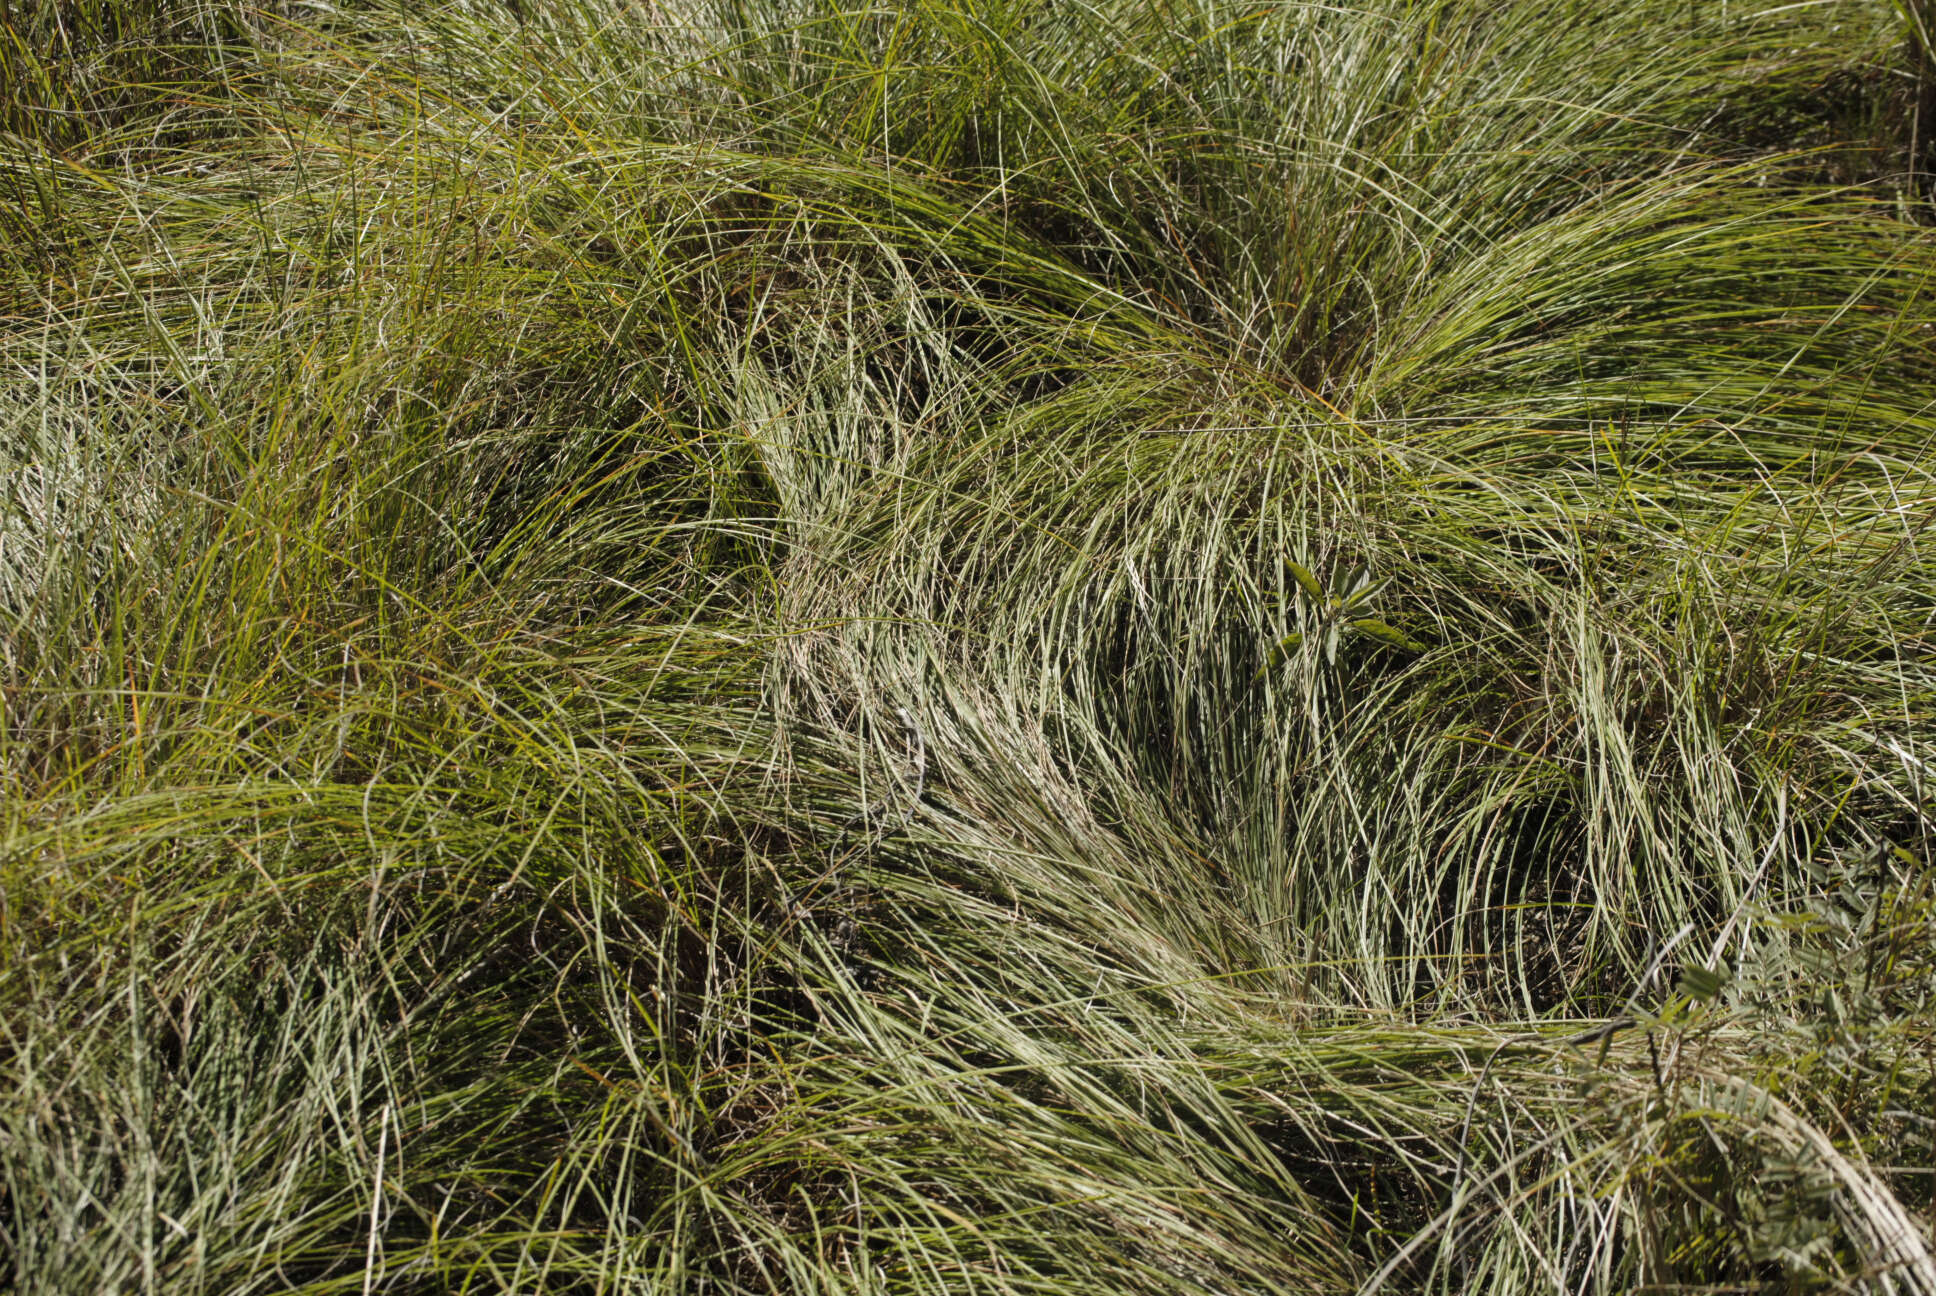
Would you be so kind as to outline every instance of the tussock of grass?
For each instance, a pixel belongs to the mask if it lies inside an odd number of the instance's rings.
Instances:
[[[1927,17],[1915,4],[927,4],[878,11],[797,5],[92,3],[0,12],[0,616],[0,1063],[0,1241],[19,1291],[1932,1291],[1930,803],[1936,311],[1927,154]]]

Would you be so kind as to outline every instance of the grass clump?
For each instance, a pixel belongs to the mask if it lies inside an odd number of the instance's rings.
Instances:
[[[1920,9],[1886,4],[1028,3],[638,7],[597,1],[157,7],[109,0],[0,14],[0,227],[19,250],[0,272],[0,1064],[0,1252],[19,1291],[1932,1291],[1931,710],[1936,311]]]

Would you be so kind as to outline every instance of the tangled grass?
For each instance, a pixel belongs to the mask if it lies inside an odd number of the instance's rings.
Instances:
[[[18,1292],[1936,1292],[1936,883],[1929,776],[1936,706],[1936,294],[1927,5],[1409,0],[931,0],[900,7],[593,0],[71,0],[0,11],[0,1075],[0,1258]]]

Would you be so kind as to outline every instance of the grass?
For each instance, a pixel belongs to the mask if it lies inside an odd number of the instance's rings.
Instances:
[[[316,5],[95,0],[0,9],[0,690],[0,1263],[19,1292],[983,1292],[1936,1291],[1936,866],[1931,857],[1936,370],[1926,5],[1859,0],[1793,5],[950,0],[887,8],[570,0]]]

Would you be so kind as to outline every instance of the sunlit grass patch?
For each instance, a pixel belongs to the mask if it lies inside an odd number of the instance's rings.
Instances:
[[[1319,4],[609,5],[570,0],[166,9],[106,1],[1,17],[0,299],[0,1234],[14,1287],[34,1291],[1932,1291],[1929,726],[1936,300],[1917,6]]]

